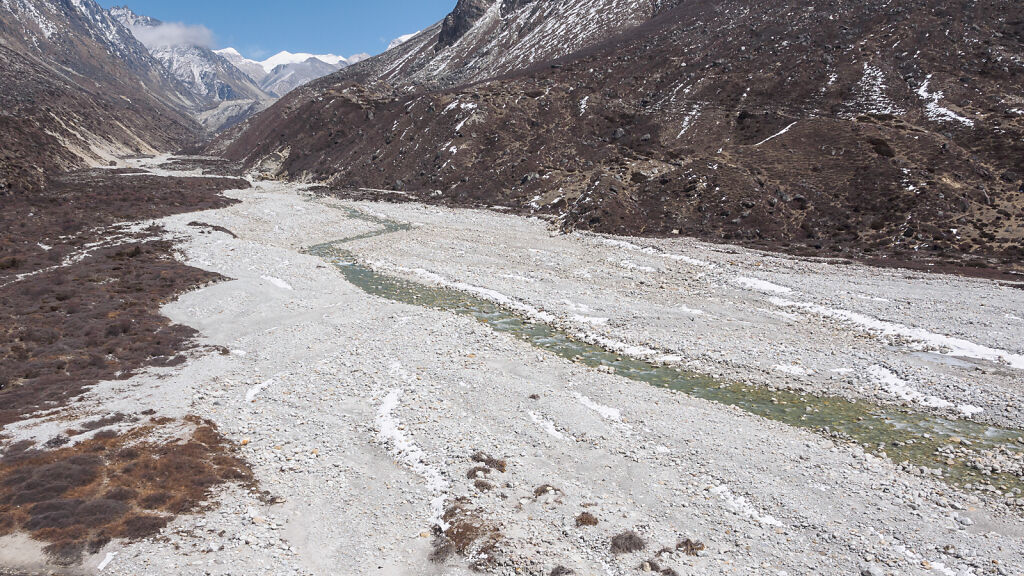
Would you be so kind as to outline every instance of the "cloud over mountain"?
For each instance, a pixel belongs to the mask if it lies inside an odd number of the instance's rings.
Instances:
[[[134,36],[148,48],[153,48],[177,46],[194,46],[211,49],[214,45],[214,33],[203,25],[188,25],[181,23],[161,23],[155,26],[139,25],[130,26],[130,29]]]

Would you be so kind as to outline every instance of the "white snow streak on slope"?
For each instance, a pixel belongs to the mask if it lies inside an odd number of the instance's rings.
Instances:
[[[795,121],[790,124],[777,133],[761,141],[754,145],[755,148],[770,141],[773,139],[778,137],[788,132],[797,122]]]
[[[877,384],[881,385],[886,392],[908,402],[916,403],[924,406],[936,408],[947,408],[952,407],[952,403],[943,399],[921,393],[890,370],[879,365],[874,365],[868,368],[868,373]]]
[[[495,303],[525,314],[529,317],[544,322],[552,322],[556,320],[555,316],[493,290],[472,285],[466,283],[449,281],[441,276],[423,269],[411,269],[399,267],[393,267],[399,271],[414,274],[427,281],[434,284],[470,293]]]
[[[614,421],[619,422],[621,421],[621,413],[618,409],[598,404],[587,397],[577,393],[575,395],[580,403],[589,409],[597,413],[603,418]]]
[[[545,419],[532,411],[528,411],[528,414],[532,421],[537,424],[547,433],[553,437],[560,439],[564,439],[563,434],[559,431],[558,431],[553,422]]]
[[[693,124],[695,120],[699,117],[701,110],[700,104],[694,104],[690,112],[685,115],[682,122],[680,131],[677,135],[676,140],[680,139],[689,129]]]
[[[266,281],[279,288],[290,291],[295,290],[286,282],[278,278],[265,275],[260,278]]]
[[[954,404],[944,399],[922,393],[889,369],[879,365],[874,365],[868,368],[868,375],[888,393],[908,402],[919,404],[923,406],[935,408],[952,408]],[[983,411],[983,409],[972,405],[963,404],[956,406],[957,410],[967,416],[972,416]]]
[[[259,394],[275,382],[273,379],[269,379],[249,389],[246,394],[246,402],[251,403],[255,401]]]
[[[761,515],[752,504],[747,501],[745,497],[735,495],[728,486],[722,485],[710,489],[710,493],[719,497],[725,504],[726,508],[735,513],[751,520],[757,523],[770,526],[781,527],[783,524],[770,515]]]
[[[749,289],[766,293],[787,294],[793,291],[789,288],[777,285],[763,280],[746,277],[738,277],[732,280],[733,284]]]
[[[886,88],[884,74],[881,69],[865,63],[863,76],[858,86],[859,95],[853,104],[861,111],[876,114],[902,115],[906,112],[892,103],[886,94]]]
[[[448,483],[438,471],[427,464],[425,452],[413,441],[408,438],[393,412],[400,405],[403,389],[397,388],[390,391],[380,405],[377,415],[377,422],[380,441],[391,445],[396,461],[405,465],[424,478],[428,488],[435,496],[431,500],[432,517],[430,522],[445,531],[449,526],[443,521],[444,507]],[[390,367],[392,375],[407,384],[415,378],[397,362],[393,362]]]
[[[961,116],[939,104],[944,94],[943,90],[931,93],[927,90],[933,75],[929,74],[925,81],[917,91],[918,95],[925,103],[926,114],[930,120],[939,121],[955,121],[970,127],[974,127],[974,121],[968,118]]]
[[[97,571],[102,572],[113,560],[117,554],[116,552],[108,552],[105,557],[100,563],[97,567]]]
[[[617,247],[646,254],[658,256],[696,266],[710,268],[715,266],[711,263],[696,259],[687,256],[670,253],[665,253],[650,247],[643,247],[629,242],[607,238],[599,238],[599,241],[605,245]]]
[[[785,308],[794,308],[842,321],[862,328],[889,338],[901,338],[917,341],[912,347],[918,350],[938,349],[947,355],[979,359],[1006,364],[1017,369],[1024,370],[1024,356],[1003,350],[992,348],[961,339],[934,333],[924,329],[911,327],[878,319],[862,314],[839,309],[828,308],[814,304],[790,301],[772,297],[771,302],[777,306]]]
[[[801,366],[792,364],[786,365],[777,364],[773,366],[774,370],[787,374],[797,376],[803,376],[812,373],[809,370]]]

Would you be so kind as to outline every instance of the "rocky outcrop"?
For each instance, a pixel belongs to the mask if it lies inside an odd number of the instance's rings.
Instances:
[[[494,2],[494,0],[459,0],[454,10],[444,19],[437,40],[438,49],[450,46],[464,36],[477,22]]]

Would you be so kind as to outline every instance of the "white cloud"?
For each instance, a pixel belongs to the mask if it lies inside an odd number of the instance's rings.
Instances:
[[[156,48],[174,46],[196,46],[206,48],[212,48],[215,42],[213,32],[204,26],[200,25],[188,25],[181,23],[162,23],[156,26],[132,26],[130,29],[134,36],[148,48]]]

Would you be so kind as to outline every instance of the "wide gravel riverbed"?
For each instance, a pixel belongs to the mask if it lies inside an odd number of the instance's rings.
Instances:
[[[93,388],[78,410],[125,411],[158,403],[166,415],[202,414],[242,447],[269,499],[228,487],[204,514],[178,517],[158,539],[110,545],[86,564],[91,574],[103,562],[103,574],[470,574],[474,568],[497,574],[551,574],[559,565],[578,574],[635,574],[655,568],[681,574],[938,574],[1024,574],[1024,526],[1014,493],[961,491],[926,470],[904,471],[876,450],[631,379],[551,354],[467,316],[372,296],[347,281],[334,265],[307,252],[314,244],[367,235],[345,245],[356,259],[375,270],[429,285],[455,287],[629,356],[675,365],[726,381],[905,405],[915,411],[1018,428],[1024,427],[1020,401],[1024,370],[1024,290],[988,281],[800,260],[687,240],[645,240],[551,233],[544,222],[482,211],[346,202],[314,196],[291,184],[257,183],[253,190],[228,193],[244,201],[230,208],[160,220],[180,243],[184,262],[234,279],[185,295],[164,309],[172,319],[200,330],[203,344],[222,346],[230,353],[199,355],[184,365]],[[642,550],[612,553],[612,537],[633,530],[646,545]],[[380,225],[339,207],[410,225],[387,235],[371,236]],[[187,226],[192,220],[224,227],[238,236]],[[687,539],[704,545],[694,556],[676,545]],[[453,538],[446,548],[435,534],[441,527]],[[597,525],[577,525],[585,511]]]

